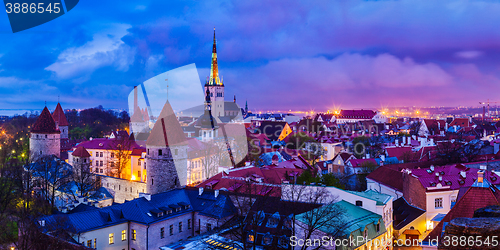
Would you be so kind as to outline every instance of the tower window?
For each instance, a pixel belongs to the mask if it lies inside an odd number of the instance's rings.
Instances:
[[[158,151],[158,155],[161,156],[162,154],[162,150],[160,148]]]

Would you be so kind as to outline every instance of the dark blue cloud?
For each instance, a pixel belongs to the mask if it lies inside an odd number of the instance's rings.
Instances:
[[[334,105],[346,107],[379,107],[383,105],[476,105],[478,99],[495,99],[494,93],[499,91],[500,35],[498,30],[500,3],[488,1],[331,1],[327,0],[307,1],[276,1],[90,1],[82,1],[70,12],[50,22],[26,31],[11,34],[6,14],[0,22],[0,105],[7,108],[41,109],[45,100],[55,102],[60,95],[64,108],[84,108],[102,105],[107,108],[126,108],[128,94],[134,86],[160,73],[192,63],[196,64],[202,82],[206,78],[210,64],[213,26],[217,29],[220,73],[225,79],[227,98],[236,95],[241,105],[247,98],[252,108],[261,110],[274,109],[327,109]]]

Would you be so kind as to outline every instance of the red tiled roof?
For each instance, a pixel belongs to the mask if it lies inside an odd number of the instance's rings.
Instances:
[[[366,163],[370,162],[376,165],[377,167],[378,165],[374,158],[370,158],[368,159],[353,159],[349,160],[352,166],[355,167],[362,167],[364,163]]]
[[[390,168],[385,166],[380,166],[369,174],[367,178],[371,179],[380,183],[401,192],[403,191],[403,176],[401,172]]]
[[[54,120],[58,125],[59,126],[68,126],[69,124],[67,120],[63,110],[59,102],[56,107],[56,108],[52,114],[52,116]]]
[[[401,159],[401,156],[406,153],[411,152],[412,152],[412,147],[409,147],[406,146],[402,147],[387,147],[386,150],[388,154],[389,157],[396,157],[399,159]]]
[[[450,126],[454,126],[454,125],[462,127],[468,127],[473,125],[475,124],[471,122],[470,123],[468,118],[456,118],[448,125]]]
[[[351,118],[362,119],[371,119],[375,116],[375,112],[372,110],[341,110],[339,115],[337,115],[337,119],[347,119]]]
[[[280,190],[281,190],[280,186],[291,174],[295,176],[301,174],[304,170],[300,169],[276,168],[271,169],[254,167],[243,167],[241,168],[230,169],[229,174],[224,173],[220,173],[205,181],[198,185],[197,187],[205,187],[210,184],[212,189],[219,189],[224,188],[231,191],[240,192],[250,192],[253,194],[261,195],[280,196],[281,194]],[[249,188],[248,182],[252,184],[250,190],[246,190]],[[256,178],[261,178],[260,183]],[[273,191],[269,190],[271,186]]]
[[[91,156],[89,152],[83,147],[82,146],[78,146],[74,152],[72,154],[73,156],[80,157],[89,157]]]
[[[45,107],[35,123],[34,124],[31,130],[32,133],[56,134],[59,134],[60,132],[57,128],[56,130],[56,125],[54,120],[47,107]]]
[[[449,222],[453,219],[459,217],[472,218],[475,210],[492,205],[500,205],[500,198],[498,194],[500,191],[493,187],[498,195],[494,194],[490,188],[484,187],[470,187],[466,192],[457,202],[453,207],[431,232],[427,237],[427,239],[434,239],[440,237],[443,229],[443,225],[445,222]]]
[[[146,145],[159,146],[169,146],[185,144],[186,142],[186,138],[184,133],[177,119],[169,102],[167,101],[164,106],[147,140]]]
[[[91,149],[110,150],[114,149],[116,145],[115,145],[118,140],[106,138],[97,138],[91,140],[82,142],[77,145],[77,147],[81,146],[88,150]],[[137,144],[136,141],[128,141],[131,143],[126,143],[129,148],[129,150],[133,150],[135,148],[140,148],[140,145]]]
[[[145,153],[146,149],[144,148],[136,148],[132,149],[132,151],[130,155],[135,156],[141,156],[144,151]]]
[[[472,185],[477,179],[478,173],[477,175],[478,169],[472,168],[468,168],[460,164],[456,164],[458,165],[438,166],[434,167],[434,171],[431,171],[430,168],[422,169],[412,169],[412,175],[416,176],[424,188],[430,188],[435,187],[439,183],[443,186],[443,189],[457,190],[462,187],[467,187]],[[500,185],[500,177],[494,173],[489,171],[485,171],[484,178],[494,185]],[[466,178],[461,178],[461,171],[465,171]],[[439,178],[440,175],[442,179],[440,182]],[[435,174],[439,172],[439,176]]]

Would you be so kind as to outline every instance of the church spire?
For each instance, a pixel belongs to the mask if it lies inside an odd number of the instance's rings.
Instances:
[[[219,77],[218,67],[217,60],[216,42],[215,31],[215,26],[214,28],[214,37],[213,42],[212,59],[210,75],[209,82],[208,81],[207,85],[223,85],[222,82]]]

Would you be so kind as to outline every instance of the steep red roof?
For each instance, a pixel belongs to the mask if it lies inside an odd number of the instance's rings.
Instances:
[[[186,138],[184,133],[177,119],[169,102],[167,101],[164,106],[149,136],[147,140],[146,145],[157,146],[169,146],[185,144],[186,142]]]
[[[470,123],[468,118],[455,118],[449,125],[449,126],[453,126],[468,127],[473,125],[475,124],[471,122]]]
[[[375,165],[375,166],[379,166],[378,165],[374,158],[370,158],[368,159],[353,159],[349,160],[349,161],[353,167],[363,167],[363,164],[371,163]]]
[[[52,114],[52,116],[54,120],[58,126],[69,126],[69,124],[67,120],[63,110],[59,102],[56,107],[56,108]]]
[[[406,153],[412,152],[412,147],[407,146],[409,147],[403,146],[405,147],[387,147],[385,148],[387,152],[389,157],[396,157],[400,160],[402,155]]]
[[[31,130],[32,133],[54,134],[59,134],[60,132],[56,127],[55,121],[54,120],[47,107],[45,107],[35,123],[34,124]]]
[[[380,166],[369,174],[366,178],[368,178],[401,192],[403,191],[403,176],[401,172],[390,168],[385,166]]]
[[[78,146],[74,152],[72,154],[73,156],[80,157],[89,157],[91,156],[89,152],[83,147],[82,146]]]
[[[477,179],[478,173],[476,173],[480,170],[473,168],[468,168],[460,164],[452,166],[435,166],[433,172],[430,168],[424,169],[413,169],[411,173],[412,175],[416,176],[424,188],[436,188],[437,184],[441,184],[442,188],[438,189],[441,190],[446,189],[457,190],[462,187],[468,187],[472,185]],[[489,171],[485,171],[484,178],[494,185],[500,185],[500,177],[494,173]],[[465,179],[461,175],[461,171],[465,171]],[[439,176],[443,179],[439,182]],[[435,174],[438,173],[438,176]]]

